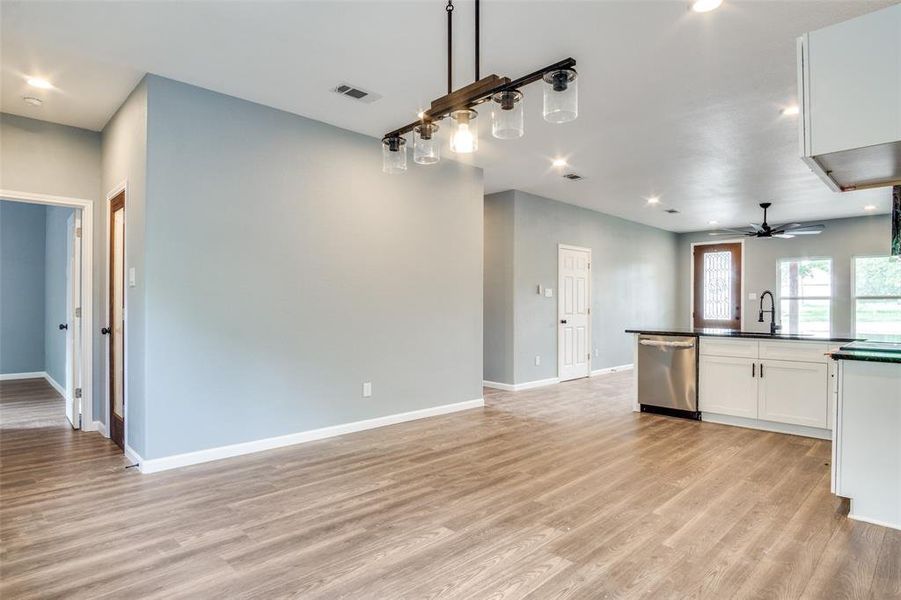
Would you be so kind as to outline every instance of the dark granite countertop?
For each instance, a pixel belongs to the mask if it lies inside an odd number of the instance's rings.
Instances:
[[[901,353],[889,352],[882,352],[871,350],[838,350],[828,354],[835,360],[848,360],[893,363],[901,364]]]
[[[739,331],[723,329],[681,328],[650,328],[642,329],[637,328],[624,330],[628,333],[655,335],[665,335],[703,337],[721,337],[734,338],[788,340],[830,342],[852,342],[860,339],[848,335],[840,334],[818,335],[800,333],[788,331],[780,331],[773,335],[766,332]]]

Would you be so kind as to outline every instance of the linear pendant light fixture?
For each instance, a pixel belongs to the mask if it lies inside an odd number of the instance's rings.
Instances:
[[[493,74],[480,79],[480,1],[475,0],[475,81],[457,90],[453,90],[452,71],[452,28],[453,0],[448,0],[445,8],[447,15],[447,94],[431,102],[431,107],[419,114],[419,119],[384,135],[382,139],[383,171],[390,174],[404,173],[407,168],[407,141],[404,136],[413,132],[413,161],[425,165],[437,163],[440,159],[440,148],[435,136],[439,128],[438,121],[450,118],[450,150],[461,155],[478,151],[478,105],[490,102],[491,130],[493,137],[500,139],[515,139],[523,136],[523,87],[540,80],[544,83],[543,118],[550,123],[565,123],[578,117],[578,82],[574,58],[568,58],[513,80]]]

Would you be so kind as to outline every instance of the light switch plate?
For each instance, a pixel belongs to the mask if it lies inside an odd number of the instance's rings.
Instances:
[[[540,366],[541,362],[541,360],[540,356],[535,356],[535,366]]]
[[[545,288],[544,293],[545,297],[549,297],[547,298],[553,297],[553,289],[551,288]]]
[[[757,300],[757,293],[753,292],[750,292],[748,295],[748,299],[751,300]]]
[[[371,382],[363,382],[362,387],[362,396],[365,397],[371,397],[372,395],[372,386]]]

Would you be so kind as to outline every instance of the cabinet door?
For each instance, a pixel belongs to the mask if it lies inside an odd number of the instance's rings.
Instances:
[[[786,361],[761,361],[758,381],[759,399],[759,418],[763,420],[822,428],[827,428],[828,418],[828,368],[826,364]]]
[[[756,361],[752,359],[714,356],[702,356],[699,361],[699,411],[750,418],[758,418],[758,409],[757,380],[753,377],[757,369]]]

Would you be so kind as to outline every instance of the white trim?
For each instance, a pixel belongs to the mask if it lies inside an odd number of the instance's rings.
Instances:
[[[628,370],[633,368],[633,364],[626,364],[622,365],[604,368],[591,371],[590,375],[591,377],[608,374],[621,371]]]
[[[438,406],[306,431],[274,437],[153,459],[144,460],[128,446],[125,447],[125,454],[131,460],[139,464],[142,473],[151,473],[273,449],[347,434],[460,411],[484,407],[484,398]]]
[[[139,465],[139,469],[143,472],[153,472],[143,470],[144,461],[139,454],[126,444],[124,445],[124,454],[127,460],[129,460],[132,464]],[[186,454],[176,456],[189,456]],[[165,470],[161,468],[155,470]],[[162,461],[167,459],[158,459]],[[195,463],[186,463],[190,465]],[[165,467],[168,468],[176,468],[174,467]],[[203,462],[202,460],[197,462]],[[181,464],[176,466],[182,466]]]
[[[560,382],[561,360],[561,345],[560,334],[561,314],[563,299],[562,288],[560,284],[561,279],[560,266],[560,256],[562,250],[567,250],[588,253],[589,271],[587,297],[588,306],[587,325],[588,368],[586,376],[590,377],[592,370],[592,359],[594,352],[592,337],[592,320],[591,309],[593,301],[593,273],[591,266],[593,262],[593,253],[592,248],[558,243],[557,262],[557,307],[555,325],[557,355],[555,360],[558,373],[557,382]],[[579,379],[579,376],[565,381]]]
[[[67,392],[65,388],[49,375],[50,374],[45,372],[44,375],[45,380],[60,394],[61,397],[67,401],[69,400]]]
[[[527,382],[516,384],[510,384],[483,380],[483,387],[485,387],[513,392],[543,387],[560,383],[559,378],[555,377],[546,379]]]
[[[64,206],[82,210],[82,251],[81,274],[81,295],[80,299],[82,335],[81,339],[80,380],[82,385],[81,416],[81,423],[93,423],[93,354],[94,326],[93,305],[94,284],[93,280],[94,224],[94,202],[86,199],[32,193],[28,192],[0,189],[0,198],[38,204]]]
[[[787,434],[826,440],[832,440],[832,430],[799,425],[780,423],[762,420],[704,412],[702,411],[701,421],[712,423]]]
[[[735,238],[731,239],[703,241],[690,243],[690,253],[689,257],[690,269],[689,289],[690,293],[690,300],[688,310],[690,327],[694,328],[694,250],[695,246],[711,245],[731,243],[740,243],[742,247],[740,293],[741,297],[740,308],[740,330],[745,331],[745,304],[747,295],[745,286],[746,276],[746,267],[747,253],[746,249],[745,238]]]
[[[0,381],[14,380],[31,379],[46,378],[46,373],[42,371],[38,372],[24,372],[18,373],[0,374]]]
[[[89,426],[84,428],[85,430],[92,431],[96,431],[100,433],[104,438],[110,438],[105,424],[101,421],[93,421]]]

